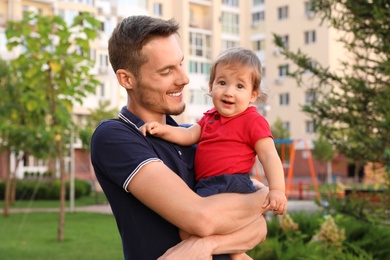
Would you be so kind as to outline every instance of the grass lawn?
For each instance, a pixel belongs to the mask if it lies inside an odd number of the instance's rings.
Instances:
[[[10,208],[59,208],[60,204],[59,200],[16,200],[14,205],[11,205]],[[104,194],[100,193],[97,197],[94,195],[86,196],[76,199],[74,203],[76,207],[81,206],[86,206],[101,203],[99,204],[108,202]],[[0,201],[0,209],[4,209],[3,208],[4,201]],[[67,200],[66,203],[66,207],[70,206],[69,200]]]
[[[95,213],[86,213],[76,212],[66,214],[64,234],[64,242],[57,242],[58,217],[58,213],[16,213],[12,214],[8,217],[0,216],[0,258],[3,260],[23,260],[27,259],[36,260],[70,260],[87,259],[108,260],[123,259],[121,243],[120,237],[115,222],[114,217],[110,215]]]

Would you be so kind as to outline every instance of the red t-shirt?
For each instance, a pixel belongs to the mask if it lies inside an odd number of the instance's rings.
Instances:
[[[256,107],[251,106],[239,115],[232,117],[223,117],[214,108],[204,113],[204,116],[197,122],[201,126],[202,132],[198,145],[195,157],[195,168],[196,180],[209,177],[223,174],[246,173],[251,172],[253,165],[255,161],[256,153],[254,149],[255,144],[259,139],[267,137],[273,138],[269,125],[265,118],[257,112]]]

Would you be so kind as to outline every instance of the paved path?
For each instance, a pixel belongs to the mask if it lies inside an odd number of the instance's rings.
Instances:
[[[315,212],[321,209],[318,205],[316,205],[314,201],[310,200],[289,200],[288,203],[287,207],[288,212],[304,211],[311,212]]]
[[[320,209],[313,201],[305,200],[288,200],[288,212],[305,211],[310,212],[314,212]],[[106,214],[112,214],[111,208],[110,208],[109,204],[101,204],[99,205],[95,205],[79,207],[75,207],[75,212],[92,212]],[[11,213],[23,212],[27,213],[34,212],[58,212],[59,208],[25,208],[21,209],[10,209]],[[65,209],[69,212],[69,208]]]

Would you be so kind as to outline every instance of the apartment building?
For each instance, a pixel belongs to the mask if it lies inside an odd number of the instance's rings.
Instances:
[[[8,53],[5,47],[5,28],[7,20],[18,20],[22,18],[25,11],[34,11],[45,15],[52,14],[61,15],[67,22],[71,22],[74,16],[81,12],[92,12],[102,24],[99,38],[92,45],[91,57],[96,61],[93,69],[101,83],[94,94],[86,97],[82,106],[76,104],[74,108],[74,120],[81,125],[92,109],[96,108],[100,101],[110,100],[112,108],[119,108],[126,104],[126,93],[116,82],[115,76],[109,64],[107,52],[107,42],[111,32],[118,22],[130,15],[144,14],[167,19],[174,18],[181,25],[178,39],[184,53],[184,67],[190,77],[190,82],[184,91],[184,97],[187,105],[184,113],[175,119],[181,123],[195,123],[207,109],[212,107],[211,99],[208,95],[209,68],[214,58],[224,49],[235,46],[250,48],[256,52],[263,65],[263,79],[261,87],[269,95],[266,104],[260,100],[257,104],[260,113],[264,114],[271,125],[279,118],[293,139],[313,140],[315,137],[313,121],[301,112],[301,106],[315,98],[308,88],[298,88],[294,80],[286,77],[288,71],[293,70],[293,65],[282,57],[273,43],[272,33],[280,34],[288,46],[294,50],[299,48],[325,66],[334,66],[342,50],[335,42],[335,32],[320,23],[319,18],[309,9],[310,1],[306,0],[247,0],[88,0],[0,0],[0,56],[5,59],[13,58],[18,53]],[[75,148],[76,174],[90,176],[89,157],[80,150],[80,143],[76,141]],[[301,156],[296,156],[295,171],[304,176],[308,175],[306,155],[303,151]],[[343,174],[345,168],[341,167],[333,172]],[[315,168],[320,166],[315,162]]]

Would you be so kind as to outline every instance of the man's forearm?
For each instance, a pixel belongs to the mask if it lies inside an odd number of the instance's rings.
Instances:
[[[213,255],[220,254],[232,254],[243,253],[253,248],[260,243],[265,240],[267,232],[267,227],[266,222],[263,216],[259,216],[255,221],[244,227],[232,233],[224,235],[217,235],[205,237],[205,244],[211,246],[211,251]]]
[[[216,235],[222,235],[231,233],[240,229],[246,226],[254,221],[268,209],[262,207],[268,193],[268,189],[265,188],[253,193],[248,194],[226,193],[214,195],[206,198],[205,208],[203,209],[205,213],[212,214],[212,215],[206,219],[212,219],[208,225],[210,229],[208,234],[203,236]]]

